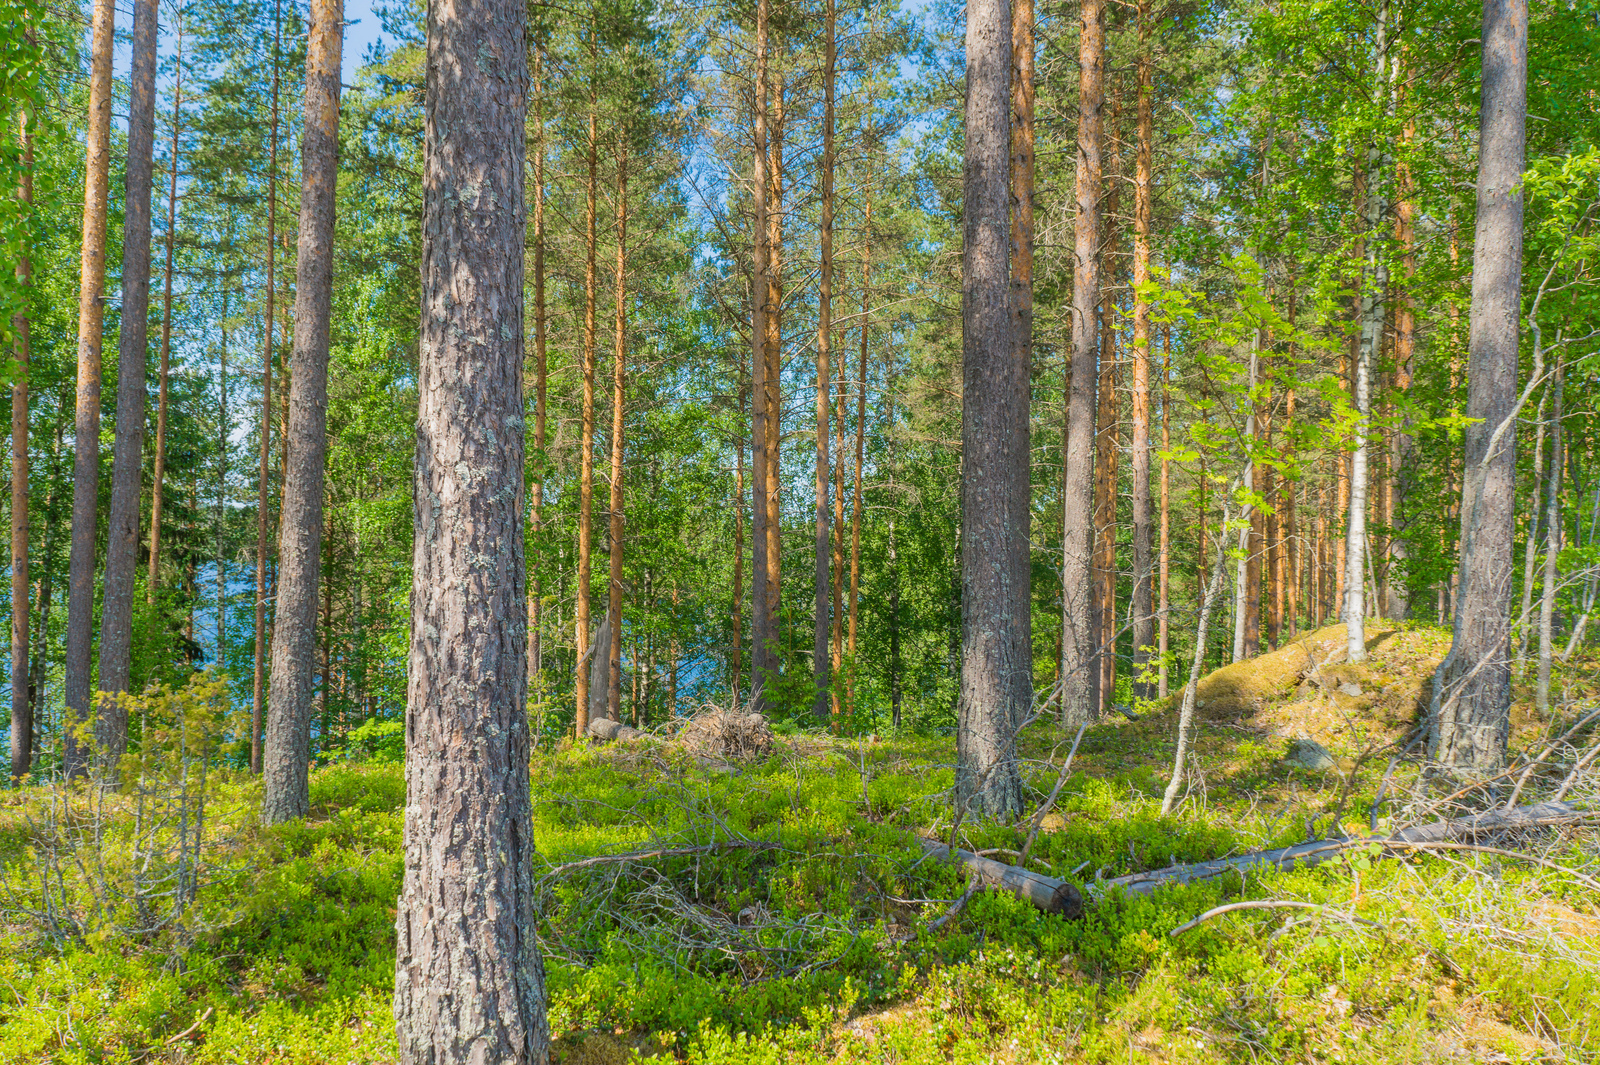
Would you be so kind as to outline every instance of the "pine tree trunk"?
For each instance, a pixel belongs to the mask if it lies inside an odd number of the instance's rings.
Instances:
[[[40,693],[45,686],[46,654],[48,646],[49,621],[53,599],[59,529],[58,502],[63,480],[61,476],[62,441],[66,417],[67,395],[63,392],[60,396],[55,424],[49,471],[49,488],[45,501],[42,571],[37,585],[37,609],[39,617],[37,628],[40,638],[31,642],[31,662],[27,675],[27,688],[31,708],[40,705]]]
[[[539,920],[529,786],[526,702],[523,373],[524,173],[528,77],[525,6],[518,0],[487,0],[476,5],[433,5],[428,10],[422,289],[410,658],[404,887],[398,904],[395,1014],[401,1065],[546,1065],[550,1058],[542,961],[535,930]]]
[[[534,129],[532,230],[534,313],[534,386],[535,400],[532,462],[537,468],[530,485],[530,519],[535,535],[542,530],[543,486],[545,463],[548,370],[546,346],[545,265],[545,129],[542,48],[536,43],[533,49],[533,96],[535,111]],[[528,673],[530,701],[542,698],[543,649],[542,632],[542,590],[539,577],[530,578],[528,598]]]
[[[125,184],[118,369],[118,391],[112,481],[104,572],[97,689],[107,694],[126,691],[130,683],[133,592],[137,568],[146,406],[157,15],[155,0],[135,0],[134,11]],[[122,701],[103,697],[98,708],[95,732],[98,753],[108,771],[118,763],[127,746],[127,711]]]
[[[94,0],[87,122],[85,184],[81,248],[73,486],[67,625],[64,670],[64,704],[65,709],[64,766],[69,778],[87,773],[89,748],[77,730],[88,723],[91,713],[93,622],[100,460],[99,456],[106,234],[109,178],[114,6],[111,0]]]
[[[251,770],[258,775],[262,770],[262,749],[268,631],[266,618],[269,529],[270,468],[272,413],[273,336],[275,322],[276,199],[281,26],[281,0],[275,0],[275,25],[268,181],[266,289],[263,325],[262,398],[257,506],[257,536],[255,569],[254,667],[251,737]]]
[[[1153,687],[1144,679],[1153,635],[1150,497],[1150,338],[1149,303],[1142,288],[1150,279],[1153,202],[1153,73],[1151,0],[1138,0],[1139,56],[1137,62],[1137,152],[1135,170],[1133,337],[1133,371],[1131,445],[1132,485],[1131,512],[1132,528],[1133,583],[1131,600],[1134,692],[1137,697],[1150,698]]]
[[[156,435],[152,484],[148,571],[147,576],[147,602],[153,604],[160,580],[161,528],[164,494],[171,338],[172,288],[180,130],[181,126],[183,21],[180,8],[176,30],[175,80],[169,160],[169,184],[166,220],[162,326],[161,331]]]
[[[863,258],[862,263],[862,319],[856,385],[856,405],[848,610],[848,627],[846,648],[850,663],[846,683],[846,713],[854,715],[856,707],[856,694],[859,603],[867,375],[871,313],[871,260],[873,204],[872,193],[872,173],[869,167],[865,196]],[[891,677],[891,686],[897,683],[898,674]],[[898,585],[894,585],[893,595],[898,596]],[[891,672],[895,668],[891,654]],[[886,398],[892,405],[892,394]],[[898,723],[898,702],[895,719]]]
[[[830,446],[828,421],[830,412],[833,260],[834,186],[834,92],[836,56],[835,25],[835,0],[827,0],[825,10],[825,48],[823,78],[824,116],[821,191],[820,265],[816,367],[816,426],[814,602],[813,665],[814,684],[813,714],[825,720],[830,711],[831,665],[829,656],[831,575],[829,495],[830,480]]]
[[[1120,455],[1120,429],[1116,389],[1119,366],[1116,323],[1116,306],[1111,294],[1116,282],[1117,229],[1114,221],[1119,208],[1118,186],[1113,178],[1105,194],[1105,222],[1102,249],[1101,277],[1107,282],[1102,291],[1097,398],[1093,499],[1095,540],[1093,564],[1094,682],[1096,714],[1102,715],[1110,709],[1114,693],[1116,669],[1116,607],[1117,471]],[[1115,143],[1115,104],[1110,140]]]
[[[960,697],[958,708],[956,798],[958,811],[1011,820],[1021,812],[1021,783],[1016,761],[1015,735],[1030,710],[1032,696],[1029,574],[1028,443],[1029,368],[1019,357],[1009,272],[1008,219],[1012,48],[1012,19],[1007,0],[970,0],[967,6],[963,290],[962,514],[961,530],[962,610]]]
[[[34,716],[29,682],[29,488],[30,472],[28,407],[29,403],[28,375],[31,359],[30,315],[25,308],[12,316],[17,372],[12,384],[11,541],[11,583],[12,587],[10,768],[13,785],[18,785],[32,767]],[[25,97],[18,100],[20,167],[18,196],[25,211],[31,211],[34,157],[31,101]],[[23,242],[15,269],[18,291],[27,300],[32,288],[31,244]],[[30,24],[24,29],[29,43],[35,43],[35,28]]]
[[[844,548],[845,520],[846,424],[846,398],[848,382],[848,360],[842,356],[837,359],[834,394],[833,429],[834,433],[832,551],[832,649],[831,668],[835,681],[832,699],[832,713],[841,716],[849,705],[853,689],[852,679],[844,675],[845,619],[845,565]],[[845,690],[840,692],[841,680]],[[865,318],[861,326],[865,329]]]
[[[217,506],[215,528],[214,562],[216,570],[216,643],[215,661],[219,669],[225,668],[227,641],[227,571],[224,540],[228,493],[227,468],[228,446],[231,433],[231,421],[228,391],[228,367],[229,331],[226,325],[229,307],[229,290],[224,286],[219,367],[219,421],[217,443],[218,467]]]
[[[1403,395],[1410,391],[1416,335],[1414,306],[1409,292],[1416,270],[1414,188],[1404,148],[1396,165],[1396,184],[1399,194],[1396,206],[1395,235],[1404,280],[1395,298],[1394,360],[1393,383],[1395,393]],[[1410,616],[1410,593],[1403,576],[1410,553],[1407,538],[1409,520],[1406,514],[1408,496],[1414,477],[1412,470],[1412,438],[1409,429],[1409,417],[1403,415],[1394,432],[1391,456],[1394,472],[1389,484],[1388,508],[1392,532],[1389,547],[1389,562],[1385,593],[1386,615],[1393,620],[1402,620]],[[1402,146],[1409,146],[1415,135],[1414,121],[1408,120],[1402,133]],[[1406,86],[1405,78],[1396,78],[1397,103]]]
[[[775,620],[769,609],[767,520],[769,404],[767,347],[771,270],[767,113],[768,107],[768,67],[770,0],[756,0],[755,35],[755,72],[752,91],[753,164],[751,237],[752,245],[751,296],[752,398],[752,476],[751,497],[752,519],[752,628],[749,708],[760,713],[765,707],[763,695],[768,650],[775,639]]]
[[[1477,209],[1470,324],[1467,417],[1478,420],[1466,426],[1461,516],[1462,536],[1452,647],[1436,673],[1428,730],[1430,756],[1456,770],[1472,773],[1490,772],[1503,764],[1509,731],[1510,683],[1508,653],[1515,501],[1515,431],[1506,422],[1514,416],[1517,390],[1523,215],[1522,173],[1525,147],[1528,7],[1525,0],[1485,0],[1482,39],[1483,64]]]
[[[1081,0],[1081,16],[1073,268],[1072,353],[1067,391],[1066,430],[1063,465],[1062,654],[1062,725],[1075,725],[1088,720],[1095,713],[1095,631],[1092,623],[1091,560],[1094,532],[1092,482],[1094,454],[1096,373],[1100,287],[1099,243],[1101,227],[1102,153],[1105,58],[1104,0]]]
[[[1290,640],[1298,636],[1301,605],[1300,582],[1303,550],[1299,537],[1297,496],[1301,483],[1297,478],[1288,481],[1284,489],[1280,490],[1282,505],[1281,531],[1283,540],[1283,561],[1286,566],[1284,616]],[[1288,364],[1291,368],[1285,399],[1285,456],[1291,468],[1299,470],[1295,450],[1296,433],[1295,420],[1297,403],[1294,368],[1298,366],[1296,346],[1291,339],[1288,351]],[[1296,272],[1292,267],[1288,278],[1287,315],[1291,336],[1297,327],[1296,292]]]
[[[340,75],[344,23],[343,0],[310,0],[302,138],[302,181],[298,232],[293,351],[283,495],[280,505],[279,557],[270,696],[264,756],[262,820],[270,824],[308,815],[310,808],[308,775],[317,647],[316,623],[322,559],[333,248],[337,182]]]
[[[622,618],[624,543],[625,376],[626,370],[626,306],[627,163],[625,139],[620,139],[617,154],[616,213],[615,220],[617,245],[614,294],[615,314],[614,355],[612,379],[612,408],[608,554],[609,571],[607,616],[610,622],[610,647],[604,649],[608,656],[607,708],[610,719],[621,721],[621,653],[623,634]]]
[[[1167,387],[1171,376],[1171,344],[1170,325],[1163,325],[1163,362],[1161,380],[1161,446],[1163,454],[1160,470],[1159,530],[1158,564],[1159,570],[1158,615],[1158,648],[1159,656],[1157,698],[1166,699],[1169,694],[1168,662],[1169,642],[1170,518],[1169,508],[1170,494],[1170,462],[1166,456],[1170,451],[1170,401]]]
[[[733,562],[733,583],[731,601],[730,682],[732,708],[736,710],[740,703],[742,657],[743,597],[743,565],[745,544],[744,503],[744,441],[741,433],[735,441],[736,473],[734,506],[735,526],[735,548]],[[744,383],[741,379],[738,414],[742,423],[744,415]]]
[[[587,735],[589,709],[594,697],[589,687],[594,662],[584,663],[585,654],[601,655],[597,642],[591,645],[590,621],[591,617],[592,521],[594,483],[595,405],[595,378],[597,358],[597,324],[596,317],[597,283],[598,101],[591,85],[587,131],[587,171],[585,217],[586,260],[585,265],[582,405],[581,419],[577,581],[575,593],[575,734],[580,739]],[[597,45],[594,38],[597,28],[590,26],[590,55],[594,66]]]
[[[772,111],[769,116],[767,173],[768,179],[767,245],[768,261],[764,351],[766,360],[763,382],[768,424],[763,442],[765,482],[761,488],[764,506],[765,574],[763,611],[768,620],[768,639],[752,649],[757,667],[755,673],[764,689],[766,684],[777,680],[780,672],[781,562],[782,325],[784,297],[782,271],[783,229],[785,84],[781,74],[770,85]]]

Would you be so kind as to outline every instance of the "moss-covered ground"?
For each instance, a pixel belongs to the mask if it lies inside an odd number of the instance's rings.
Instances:
[[[1474,852],[1381,862],[1360,851],[1335,865],[1165,891],[1150,899],[1103,898],[1079,921],[1042,914],[1007,896],[980,895],[943,929],[927,929],[964,890],[962,871],[923,860],[912,832],[949,833],[953,740],[923,737],[846,738],[786,736],[776,756],[735,773],[709,772],[664,744],[562,749],[537,755],[532,772],[544,899],[542,929],[556,1061],[592,1065],[652,1058],[703,1063],[859,1061],[892,1063],[1600,1061],[1600,899],[1562,870]],[[212,799],[211,877],[185,935],[49,937],[26,914],[36,790],[0,798],[0,856],[10,864],[0,945],[0,1062],[353,1063],[393,1061],[393,917],[401,876],[403,770],[395,765],[339,764],[315,772],[311,818],[270,830],[253,823],[258,784],[229,780]],[[1091,727],[1035,851],[1038,868],[1079,882],[1369,827],[1370,805],[1440,633],[1392,632],[1360,667],[1329,663],[1309,679],[1285,650],[1254,679],[1237,666],[1225,712],[1221,679],[1204,689],[1194,782],[1175,815],[1158,815],[1173,749],[1171,712]],[[1022,742],[1033,803],[1049,790],[1072,737],[1036,725]],[[777,844],[555,871],[580,856],[756,839]],[[1532,842],[1547,862],[1593,871],[1600,853],[1591,831],[1577,829]],[[1170,930],[1221,901],[1238,897],[1325,903],[1326,909],[1236,911],[1173,938]],[[960,835],[972,849],[1016,850],[1023,833],[1016,826],[965,823]],[[1313,772],[1284,759],[1297,734],[1313,736],[1336,756],[1334,768]],[[1543,725],[1523,713],[1517,744],[1530,745]]]

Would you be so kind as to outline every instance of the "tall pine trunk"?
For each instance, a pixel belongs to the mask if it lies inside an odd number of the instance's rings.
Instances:
[[[316,622],[322,558],[333,246],[337,181],[340,74],[343,28],[343,0],[311,0],[304,108],[301,203],[297,241],[296,303],[283,494],[280,506],[279,557],[270,696],[264,762],[263,820],[269,824],[307,815],[310,809],[308,774],[316,663]]]
[[[768,142],[767,283],[764,348],[766,363],[763,379],[768,427],[763,441],[765,482],[762,488],[764,512],[765,567],[763,611],[768,619],[768,639],[753,649],[762,686],[779,678],[781,599],[781,493],[783,294],[782,255],[783,247],[784,137],[785,83],[781,73],[770,85],[772,110],[769,116]]]
[[[268,597],[267,580],[267,558],[269,543],[270,460],[272,432],[273,335],[275,323],[276,206],[281,26],[281,0],[275,1],[275,36],[273,48],[273,73],[269,136],[270,141],[268,179],[265,310],[263,321],[262,387],[257,504],[257,536],[255,562],[254,667],[251,736],[251,771],[260,774],[262,767],[262,748],[268,644],[266,605]]]
[[[871,248],[873,207],[872,192],[872,175],[870,162],[865,192],[862,273],[862,317],[859,354],[857,366],[852,513],[846,651],[850,661],[846,693],[847,713],[855,713],[856,678],[856,662],[858,631],[866,405],[867,363],[869,353],[871,310]],[[897,602],[896,597],[891,604],[891,645],[897,649],[898,630],[896,618]],[[898,693],[897,652],[891,651],[891,689]],[[890,532],[891,570],[893,566],[893,523],[891,518]],[[898,725],[898,702],[895,702],[895,720]],[[890,595],[898,597],[898,583]],[[892,390],[887,390],[889,401],[892,405]],[[892,434],[892,418],[887,423]]]
[[[1153,209],[1153,62],[1150,0],[1138,0],[1138,22],[1140,49],[1137,64],[1137,150],[1134,186],[1135,203],[1134,220],[1133,371],[1131,440],[1133,589],[1131,599],[1134,691],[1138,696],[1149,699],[1153,688],[1145,679],[1153,626],[1152,597],[1150,455],[1150,307],[1143,288],[1150,280]]]
[[[1092,484],[1094,453],[1096,371],[1100,293],[1100,251],[1105,53],[1104,0],[1081,0],[1079,75],[1071,343],[1063,465],[1062,613],[1063,617],[1061,720],[1070,726],[1089,720],[1095,711],[1094,655],[1095,635],[1091,622],[1091,558],[1093,537]]]
[[[1427,732],[1429,755],[1452,769],[1471,774],[1490,772],[1503,764],[1509,732],[1510,689],[1509,626],[1515,510],[1515,434],[1513,424],[1517,390],[1523,226],[1522,176],[1525,146],[1528,42],[1527,0],[1484,0],[1479,164],[1469,347],[1467,424],[1461,507],[1461,553],[1451,649],[1436,671]]]
[[[1095,443],[1093,500],[1094,548],[1092,567],[1093,670],[1096,714],[1103,714],[1111,707],[1116,673],[1117,501],[1120,430],[1116,388],[1119,366],[1116,320],[1117,307],[1113,295],[1117,278],[1119,184],[1112,178],[1105,193],[1100,272],[1106,283],[1101,288],[1098,382],[1096,392]],[[1113,103],[1108,141],[1115,145],[1118,107]]]
[[[751,438],[752,472],[751,500],[752,518],[752,625],[749,709],[762,710],[768,651],[775,638],[776,620],[769,609],[767,508],[768,458],[769,411],[768,370],[768,328],[771,270],[768,135],[767,131],[770,0],[756,0],[754,36],[755,68],[752,90],[753,173],[752,178],[751,358],[752,377]]]
[[[625,391],[627,306],[626,281],[627,199],[627,139],[621,138],[616,155],[617,173],[615,217],[617,247],[616,251],[614,296],[615,327],[611,406],[608,562],[609,569],[607,614],[610,632],[610,646],[604,649],[608,656],[607,710],[612,720],[621,721],[622,602],[623,598],[624,528]]]
[[[17,785],[32,767],[34,716],[29,682],[29,500],[30,458],[29,453],[28,378],[31,356],[29,311],[23,308],[12,316],[17,372],[12,385],[11,431],[12,435],[11,490],[11,583],[12,587],[11,664],[12,689],[11,706],[10,763],[12,782]],[[31,100],[25,97],[18,101],[20,164],[18,196],[24,211],[31,211],[34,156]],[[22,244],[15,271],[18,289],[25,301],[32,287],[30,245]],[[30,45],[35,39],[35,29],[30,25],[25,30]]]
[[[100,460],[99,456],[106,231],[108,204],[114,10],[113,0],[94,0],[90,76],[87,116],[85,185],[81,247],[74,447],[73,496],[64,679],[64,706],[67,719],[64,740],[64,765],[69,778],[87,773],[89,748],[79,727],[86,727],[91,710],[93,629]]]
[[[1395,212],[1395,237],[1403,279],[1395,298],[1393,390],[1402,395],[1410,391],[1416,342],[1415,311],[1411,291],[1417,265],[1415,238],[1415,188],[1406,156],[1415,136],[1415,122],[1408,119],[1402,131],[1400,157],[1396,165],[1397,202]],[[1384,594],[1386,616],[1401,621],[1410,615],[1410,594],[1403,575],[1409,558],[1407,500],[1414,480],[1412,446],[1409,417],[1403,414],[1394,430],[1391,460],[1394,472],[1387,487],[1391,531]],[[1406,82],[1403,77],[1395,78],[1397,107],[1403,96]]]
[[[533,52],[533,99],[535,108],[532,195],[532,221],[534,324],[533,366],[534,404],[532,462],[536,469],[530,485],[530,521],[535,535],[542,530],[543,487],[545,463],[548,370],[546,346],[545,265],[545,135],[543,50],[536,42]],[[541,697],[541,675],[543,670],[542,611],[542,589],[538,577],[530,576],[528,596],[528,677],[531,701]]]
[[[594,484],[595,400],[594,396],[597,353],[597,324],[596,319],[597,281],[598,101],[591,86],[586,142],[587,170],[585,209],[585,276],[582,392],[577,577],[575,612],[575,669],[576,737],[586,736],[591,700],[590,681],[594,662],[584,660],[590,654],[597,660],[605,652],[590,642],[593,490]],[[596,56],[595,27],[590,27],[591,60]]]
[[[1010,280],[1008,216],[1012,53],[1012,21],[1008,0],[970,0],[967,6],[963,290],[962,506],[961,536],[962,604],[960,697],[958,707],[956,795],[958,811],[1010,820],[1022,811],[1021,781],[1016,761],[1015,736],[1030,710],[1032,695],[1029,572],[1029,509],[1028,367],[1019,357]]]
[[[125,181],[121,311],[119,337],[117,414],[113,450],[113,467],[104,574],[97,689],[108,694],[126,691],[130,683],[133,593],[137,570],[142,489],[142,448],[145,432],[151,232],[157,19],[156,0],[135,0],[134,13]],[[100,756],[108,767],[114,767],[127,747],[127,711],[123,701],[104,697],[98,709],[95,734]]]
[[[814,683],[813,714],[821,719],[829,716],[831,675],[829,655],[831,567],[830,563],[829,466],[829,415],[831,379],[830,362],[832,330],[834,187],[834,95],[836,55],[835,26],[835,0],[827,0],[825,11],[825,48],[823,77],[824,109],[823,148],[821,187],[820,266],[816,368],[816,427],[814,603],[813,666]]]
[[[180,8],[176,30],[175,79],[169,157],[169,178],[164,255],[163,308],[160,346],[156,437],[152,481],[149,555],[147,577],[147,602],[154,603],[160,575],[161,527],[164,497],[172,322],[172,289],[178,176],[179,138],[181,127],[183,22]]]
[[[1157,697],[1164,700],[1169,694],[1168,660],[1169,638],[1170,519],[1170,462],[1167,456],[1170,452],[1170,402],[1168,384],[1171,374],[1171,346],[1170,325],[1163,325],[1163,358],[1161,380],[1161,446],[1163,454],[1160,467],[1158,569],[1158,662]]]
[[[525,665],[524,412],[522,389],[527,68],[526,7],[520,0],[487,0],[473,5],[432,5],[428,8],[422,290],[407,737],[408,741],[404,884],[398,906],[395,1014],[402,1065],[546,1065],[550,1058],[542,960],[537,941],[538,905],[529,787]]]

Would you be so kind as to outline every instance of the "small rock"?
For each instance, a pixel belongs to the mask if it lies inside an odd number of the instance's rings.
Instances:
[[[1300,738],[1293,742],[1288,756],[1288,760],[1314,771],[1321,771],[1335,768],[1335,761],[1331,753],[1321,744],[1311,738]]]
[[[1363,691],[1359,685],[1352,682],[1346,682],[1339,685],[1339,691],[1343,694],[1350,697],[1362,697]]]

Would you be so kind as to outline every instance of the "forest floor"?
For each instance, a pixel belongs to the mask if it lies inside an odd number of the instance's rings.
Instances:
[[[1007,895],[980,894],[940,929],[928,927],[964,892],[963,870],[924,859],[914,833],[950,835],[953,739],[924,737],[845,739],[785,736],[770,759],[713,772],[673,744],[637,743],[542,752],[532,765],[550,1015],[558,1063],[604,1065],[648,1058],[704,1063],[857,1061],[895,1063],[1600,1061],[1600,899],[1572,873],[1600,867],[1600,844],[1592,829],[1554,831],[1519,844],[1545,864],[1469,851],[1381,861],[1362,849],[1326,866],[1163,890],[1151,898],[1098,897],[1080,920],[1044,914]],[[107,800],[94,846],[83,824],[50,814],[50,792],[36,787],[0,797],[0,969],[0,1061],[68,1063],[356,1063],[393,1061],[394,906],[402,875],[403,772],[398,765],[336,764],[313,774],[313,817],[268,831],[253,821],[260,785],[228,778],[210,798],[206,886],[178,928],[136,931],[162,923],[158,892],[142,911],[121,901],[138,848],[125,801]],[[1046,819],[1029,865],[1079,882],[1321,837],[1382,831],[1468,805],[1399,762],[1375,821],[1371,807],[1398,740],[1409,734],[1446,633],[1409,627],[1372,632],[1368,663],[1340,663],[1343,628],[1209,676],[1201,686],[1194,781],[1175,815],[1158,814],[1175,748],[1172,710],[1087,729],[1055,812]],[[1032,804],[1049,792],[1073,738],[1041,724],[1022,737]],[[1229,912],[1174,938],[1171,930],[1229,897],[1321,903],[1325,908]],[[969,822],[959,832],[970,849],[1018,849],[1024,830]],[[587,856],[714,845],[700,853],[561,867]],[[1550,724],[1519,708],[1513,750],[1541,746]],[[1565,671],[1573,708],[1596,687],[1593,659]],[[1561,777],[1532,780],[1521,801],[1539,801]],[[1593,807],[1592,776],[1567,797]]]

